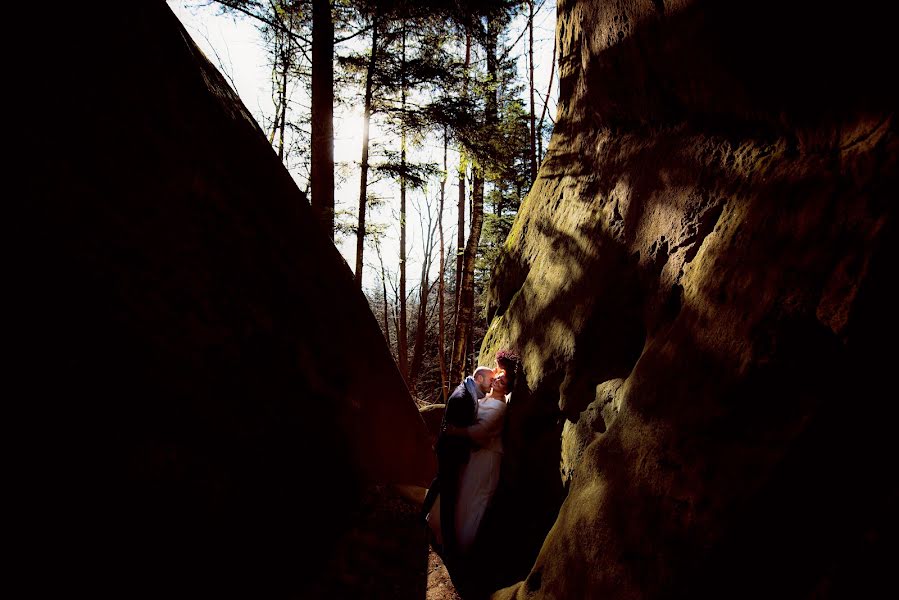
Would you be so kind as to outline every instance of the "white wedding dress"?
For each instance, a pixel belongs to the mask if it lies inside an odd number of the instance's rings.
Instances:
[[[482,519],[497,488],[503,451],[502,444],[502,432],[507,405],[505,400],[487,397],[479,401],[478,415],[476,423],[469,427],[469,434],[477,449],[472,452],[469,460],[461,474],[459,493],[457,497],[456,520],[457,543],[461,552],[466,553],[471,547],[475,539]]]

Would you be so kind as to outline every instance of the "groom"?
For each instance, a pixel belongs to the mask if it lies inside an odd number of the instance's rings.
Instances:
[[[474,424],[477,418],[478,400],[484,397],[490,391],[494,378],[494,370],[488,367],[480,366],[452,392],[447,401],[440,432],[435,448],[437,456],[438,468],[437,474],[428,491],[422,509],[422,516],[426,517],[435,501],[438,493],[440,494],[440,514],[441,532],[443,539],[443,551],[445,559],[454,555],[456,543],[455,526],[455,512],[460,474],[471,453],[471,441],[466,437],[448,435],[447,425],[463,428]]]

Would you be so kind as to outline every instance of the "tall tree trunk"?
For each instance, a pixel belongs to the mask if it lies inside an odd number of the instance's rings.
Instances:
[[[400,316],[398,345],[399,367],[402,375],[408,384],[409,380],[408,363],[408,354],[406,295],[406,179],[405,175],[406,163],[406,129],[405,125],[406,113],[406,77],[405,73],[406,63],[406,31],[404,22],[402,33],[401,69],[402,73],[401,90],[401,162],[400,185],[400,239],[399,290]]]
[[[429,290],[426,267],[423,264],[416,327],[417,326],[410,369],[410,389],[415,390],[417,382],[423,362],[427,309],[427,303],[429,299]]]
[[[467,365],[466,372],[472,372],[477,365],[477,358],[475,354],[473,334],[474,315],[473,308],[473,289],[471,296],[472,310],[472,318],[469,326],[469,330],[467,335],[468,341],[468,347],[466,355],[467,361]]]
[[[454,303],[457,324],[459,307],[465,238],[466,186],[466,161],[464,148],[460,144],[458,180],[457,235],[456,260],[455,283],[454,292]],[[467,72],[470,66],[471,50],[471,38],[470,33],[466,33],[465,50],[465,75],[462,96],[466,98],[468,91],[468,77]]]
[[[455,294],[454,305],[458,307],[460,295],[464,248],[465,248],[465,218],[467,201],[466,192],[466,162],[464,150],[460,148],[460,158],[458,174],[457,228],[456,260],[455,279],[455,284],[454,288]]]
[[[378,18],[376,14],[373,20],[372,29],[371,56],[367,67],[364,104],[362,149],[357,236],[355,279],[357,286],[361,289],[362,285],[364,245],[366,221],[367,192],[369,163],[369,128],[371,113],[373,79],[376,63],[378,35]]]
[[[448,394],[447,383],[447,375],[445,355],[445,282],[446,266],[444,249],[445,239],[444,241],[443,215],[445,199],[445,191],[447,175],[448,132],[445,126],[444,133],[443,173],[441,181],[438,220],[440,251],[440,269],[438,287],[438,359],[441,377],[441,391],[442,401],[446,403]]]
[[[400,332],[399,309],[399,296],[398,291],[396,287],[394,287],[394,304],[393,317],[395,334],[398,341],[400,338]]]
[[[391,346],[390,329],[388,314],[388,303],[386,283],[387,281],[386,270],[384,264],[383,257],[380,251],[380,244],[376,244],[375,248],[377,253],[381,269],[381,277],[384,303],[383,308],[384,330],[388,348],[389,350]]]
[[[471,230],[464,252],[460,297],[450,371],[450,381],[455,382],[461,381],[464,377],[466,372],[466,360],[471,339],[473,317],[474,277],[474,268],[481,232],[483,217],[483,201],[484,181],[482,173],[478,166],[473,167]]]
[[[430,204],[429,203],[427,229],[422,241],[423,251],[419,293],[419,303],[417,317],[415,340],[413,350],[413,354],[410,369],[410,388],[415,389],[423,362],[426,333],[427,310],[430,292],[428,277],[433,257],[433,245],[434,227]]]
[[[386,281],[382,275],[382,284],[383,302],[384,300],[383,309],[384,329],[386,342],[389,350],[390,350],[391,344],[390,328],[389,319],[388,302],[386,286]]]
[[[275,129],[279,132],[278,155],[279,159],[283,162],[285,141],[286,117],[288,76],[288,64],[290,37],[283,34],[278,35],[286,37],[287,51],[284,48],[284,43],[280,44],[279,53],[279,60],[281,68],[281,80],[278,87],[278,116],[276,120],[275,128],[272,133],[272,137],[274,137]]]
[[[286,47],[282,56],[282,77],[280,93],[281,99],[281,109],[279,129],[279,146],[278,155],[283,163],[285,140],[287,101],[288,69],[289,68],[291,51],[291,43],[290,36],[287,36]]]
[[[278,117],[281,111],[282,93],[282,87],[280,82],[276,83],[277,79],[277,72],[278,64],[276,63],[273,69],[272,78],[273,93],[277,92],[277,100],[273,99],[275,102],[275,116],[272,121],[271,129],[268,136],[268,140],[271,145],[274,146],[275,138],[280,126],[280,120]],[[276,57],[280,57],[280,47],[276,53]]]
[[[542,130],[544,119],[546,115],[548,103],[553,83],[553,79],[556,61],[556,42],[554,41],[553,51],[551,65],[551,70],[547,90],[539,123],[538,130],[541,132],[537,139],[538,139],[539,148],[538,152],[539,156],[539,162],[542,162],[543,155],[542,140]]]
[[[533,34],[534,16],[534,0],[528,0],[530,14],[528,22],[529,36],[529,85],[530,107],[530,166],[531,182],[535,181],[537,172],[536,145],[535,102],[534,104],[534,38]]]
[[[312,89],[311,125],[312,129],[311,152],[311,205],[324,230],[333,241],[334,235],[334,169],[333,146],[333,66],[334,36],[330,0],[313,0]]]
[[[453,381],[461,381],[465,374],[466,361],[472,341],[474,297],[474,270],[479,244],[483,218],[484,177],[481,166],[475,164],[472,168],[473,177],[472,184],[471,226],[467,243],[465,248],[460,289],[450,375]],[[496,54],[499,24],[494,17],[488,23],[485,49],[486,53],[488,73],[488,87],[485,105],[485,125],[489,136],[496,126],[498,113],[497,92],[497,58]]]

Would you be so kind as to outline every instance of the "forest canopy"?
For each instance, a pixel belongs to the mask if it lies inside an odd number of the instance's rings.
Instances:
[[[495,0],[356,1],[348,0],[217,0],[204,7],[254,23],[269,67],[272,108],[259,122],[276,152],[300,184],[325,232],[339,244],[353,242],[355,254],[346,258],[379,323],[407,385],[420,402],[439,402],[473,365],[487,325],[482,301],[489,274],[522,200],[533,183],[553,126],[555,81],[554,2]],[[362,131],[354,132],[355,157],[350,165],[335,162],[335,112],[359,111]],[[356,187],[352,204],[335,203],[335,187]],[[543,81],[535,81],[535,66],[551,72]]]

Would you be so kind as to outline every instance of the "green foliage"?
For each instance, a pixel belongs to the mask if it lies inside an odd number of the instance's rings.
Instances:
[[[371,169],[375,173],[386,176],[397,181],[405,180],[407,187],[418,189],[424,189],[430,180],[438,176],[441,172],[439,165],[432,163],[414,163],[406,161],[403,165],[398,152],[388,150],[385,154],[387,160],[378,163],[372,164]]]
[[[521,202],[531,185],[529,112],[522,100],[524,84],[518,77],[510,39],[521,31],[508,32],[513,17],[527,5],[519,0],[332,0],[336,46],[335,101],[360,105],[365,96],[365,83],[373,63],[371,114],[375,131],[389,131],[388,135],[369,141],[370,185],[388,178],[411,189],[426,189],[445,176],[440,165],[419,161],[419,147],[436,132],[462,153],[464,163],[478,166],[485,179],[484,218],[475,270],[475,313],[480,315],[492,268],[510,232]],[[217,0],[223,10],[256,18],[273,64],[273,90],[277,74],[289,73],[291,89],[308,96],[310,68],[311,0]],[[295,96],[288,104],[285,162],[298,161],[300,170],[308,163],[309,120]],[[435,399],[439,380],[435,291],[429,297],[425,359],[417,390],[425,399]],[[448,265],[446,297],[448,311],[447,334],[451,339],[454,322],[454,255],[451,249],[445,257]],[[385,302],[393,315],[399,302],[395,281],[384,284],[395,292],[392,299],[385,298],[381,286],[371,298],[381,321]],[[336,213],[337,234],[345,236],[356,234],[355,207]],[[365,225],[369,245],[387,234],[388,225],[372,221],[370,213]],[[487,328],[482,318],[473,323],[475,351]],[[367,193],[369,208],[385,203],[385,199]],[[465,36],[471,40],[471,61],[465,67]],[[409,291],[409,310],[414,315],[417,294]],[[372,64],[371,39],[376,27],[377,50]],[[385,192],[386,201],[393,202],[396,196]],[[396,329],[392,329],[392,344],[396,344]],[[447,246],[453,248],[454,240],[446,239]],[[405,160],[400,156],[405,143]],[[394,257],[384,257],[389,265]],[[414,326],[408,333],[414,338]]]

